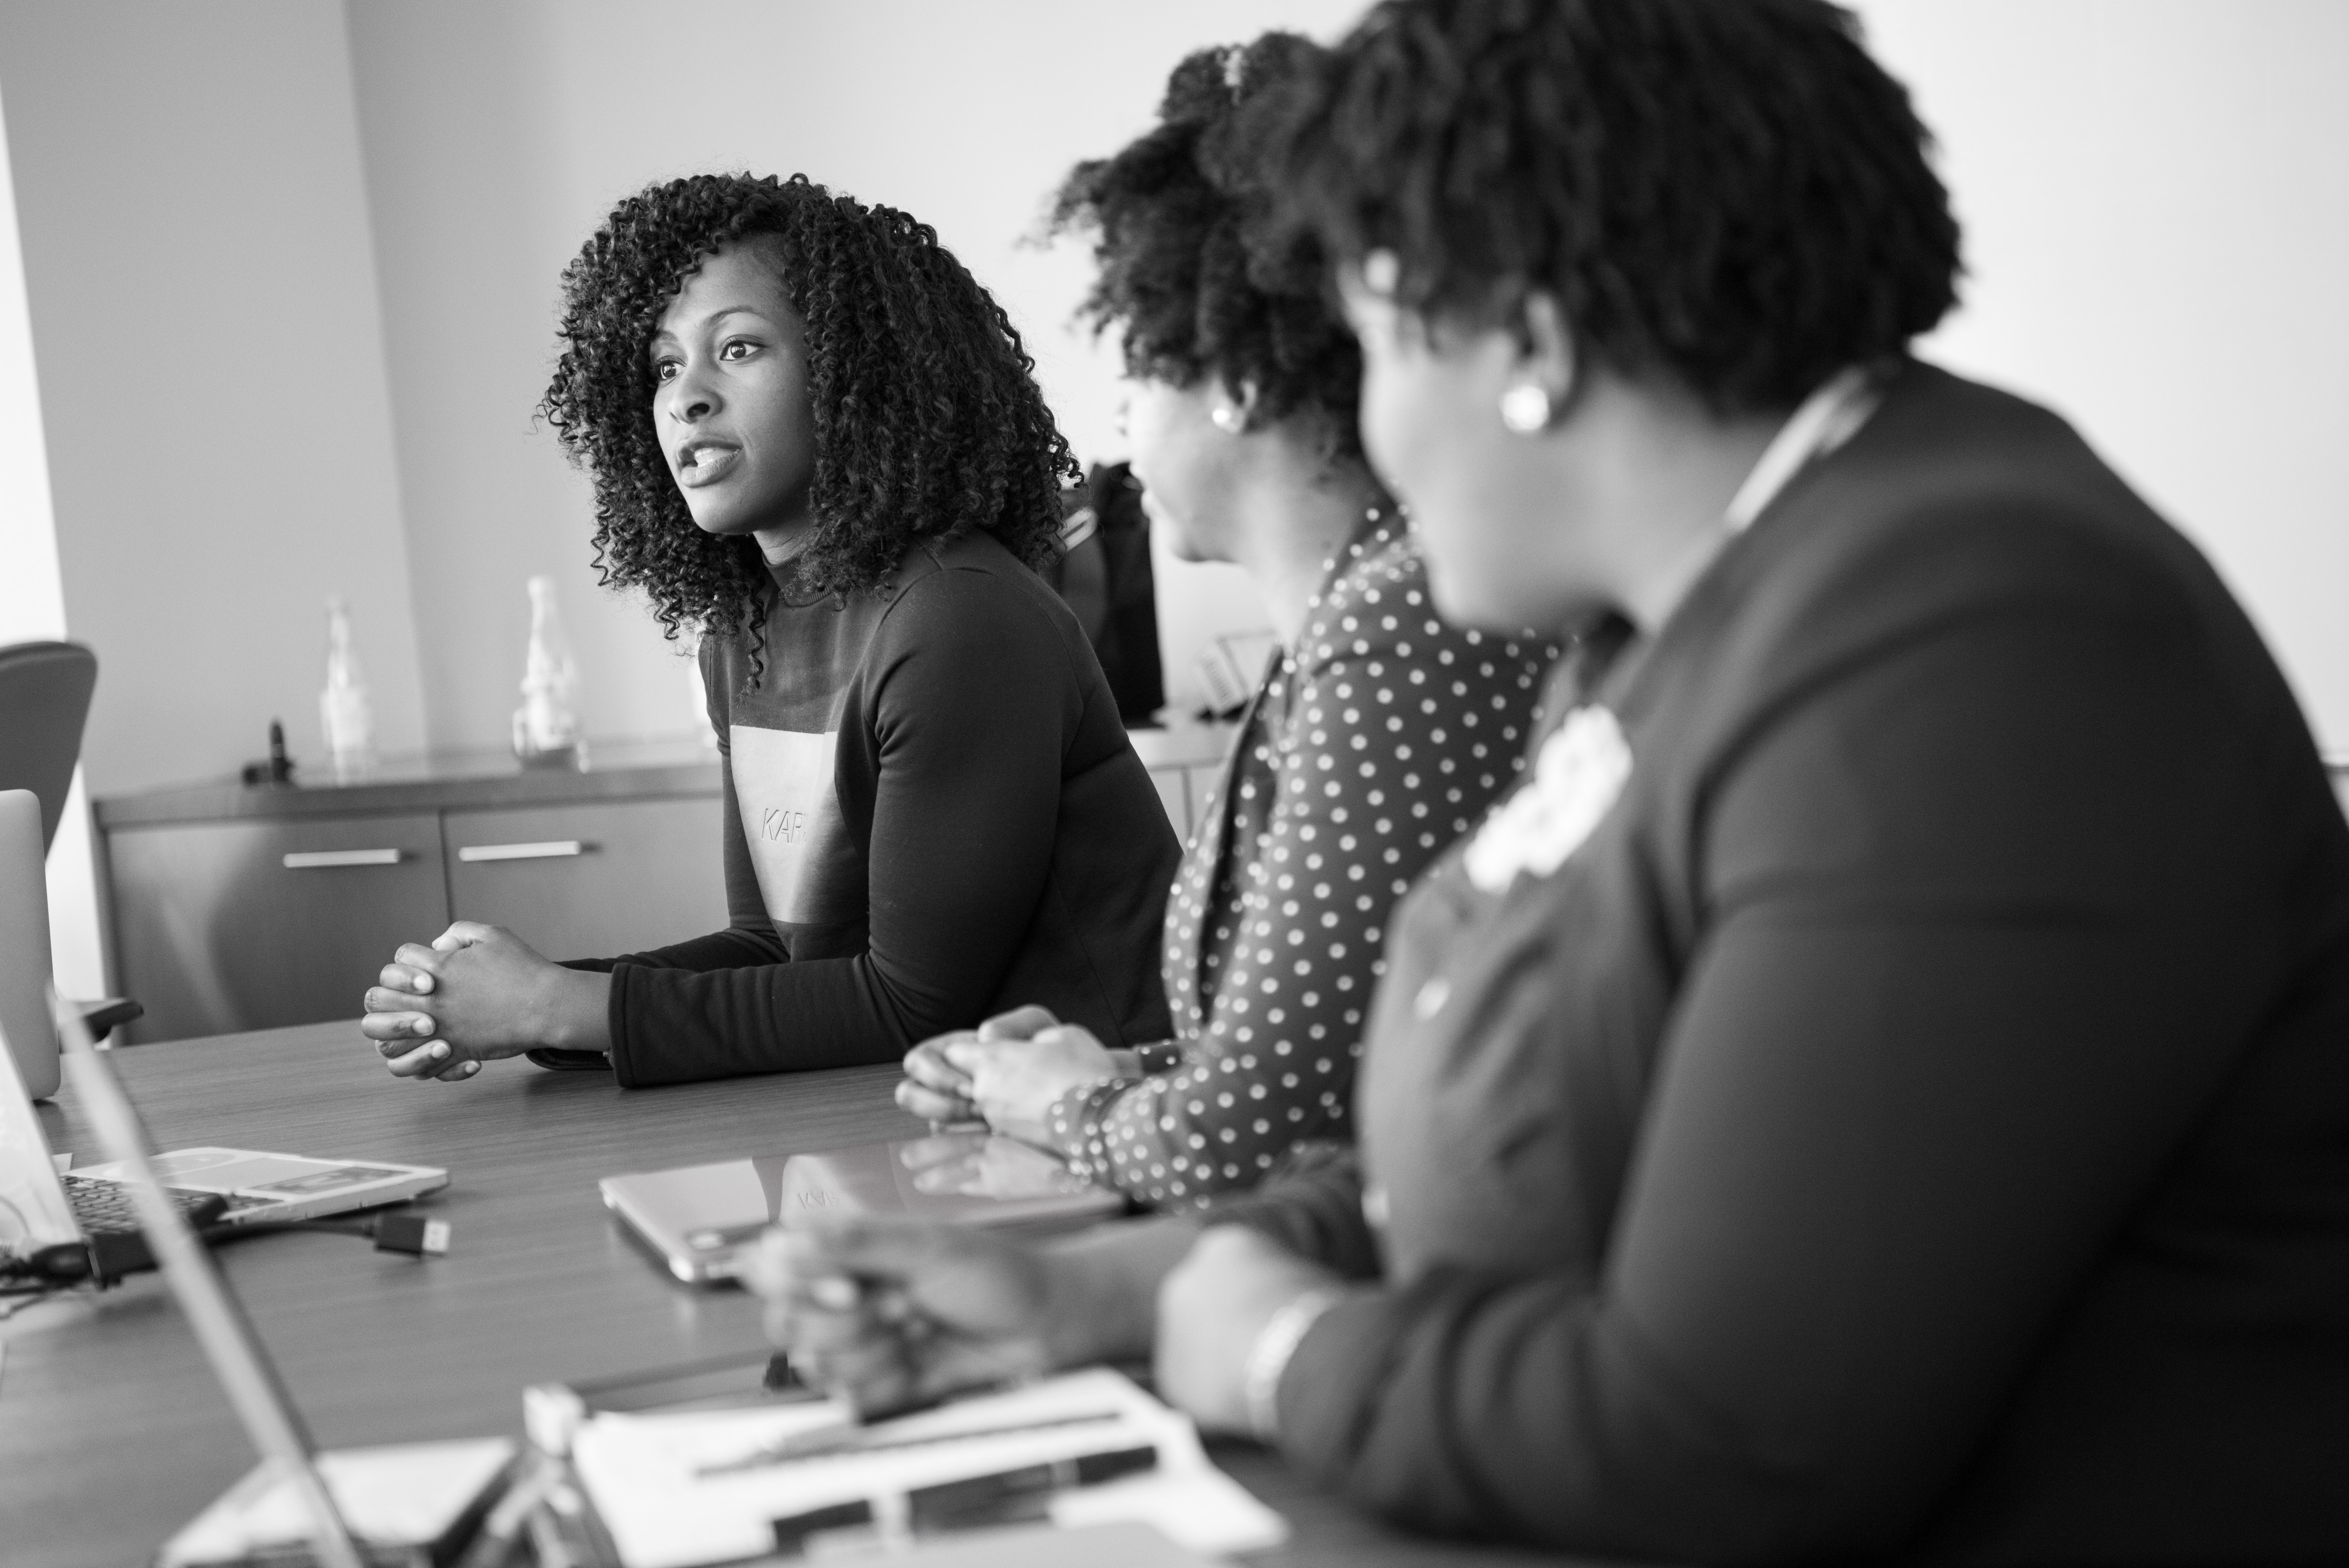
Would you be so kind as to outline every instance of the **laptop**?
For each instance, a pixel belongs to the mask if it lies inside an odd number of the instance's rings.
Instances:
[[[240,1149],[204,1146],[174,1150],[148,1161],[191,1224],[232,1226],[305,1219],[399,1202],[447,1185],[447,1170],[379,1161],[340,1161]],[[0,1252],[23,1255],[53,1244],[140,1231],[131,1189],[134,1172],[119,1161],[65,1171],[53,1157],[10,1052],[0,1048]]]
[[[734,1278],[738,1252],[771,1225],[823,1212],[905,1216],[1040,1234],[1079,1228],[1123,1212],[1123,1194],[1085,1182],[1053,1156],[1021,1142],[980,1131],[960,1131],[826,1151],[745,1159],[606,1178],[598,1182],[604,1202],[680,1281],[701,1285]]]
[[[326,1568],[402,1568],[448,1561],[480,1524],[512,1464],[515,1446],[506,1438],[320,1453],[290,1393],[238,1297],[162,1184],[146,1130],[104,1055],[94,1048],[77,1016],[61,1011],[57,1022],[66,1036],[63,1065],[101,1148],[112,1158],[160,1264],[161,1273],[264,1462],[166,1545],[156,1560],[162,1568],[289,1561],[285,1549],[307,1539],[310,1562]]]
[[[27,791],[0,792],[0,902],[16,906],[13,916],[0,909],[0,1252],[20,1256],[50,1245],[140,1231],[127,1185],[131,1175],[119,1161],[60,1171],[30,1102],[56,1090],[58,1081],[58,1035],[48,1007],[48,949],[37,811],[19,808],[36,799]],[[448,1184],[446,1170],[383,1161],[347,1161],[206,1145],[176,1150],[150,1161],[191,1223],[233,1225],[307,1219],[403,1201]],[[23,892],[17,878],[29,867],[31,893]],[[24,1069],[27,1061],[44,1074],[37,1079]],[[26,905],[40,915],[36,930]]]

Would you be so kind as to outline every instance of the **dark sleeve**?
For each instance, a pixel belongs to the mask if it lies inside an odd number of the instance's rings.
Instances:
[[[730,911],[729,928],[657,949],[614,957],[562,961],[562,966],[585,972],[614,973],[621,965],[701,973],[789,962],[789,955],[768,918],[741,830],[738,803],[734,794],[726,728],[719,724],[721,772],[721,848]],[[600,1069],[611,1064],[607,1052],[540,1047],[526,1054],[532,1063],[548,1068]],[[616,1036],[620,1014],[606,1006]]]
[[[612,1006],[615,1071],[626,1086],[893,1060],[923,1037],[978,1022],[1030,927],[1051,866],[1065,755],[1084,700],[1076,668],[1051,620],[1009,584],[980,572],[938,572],[908,586],[875,636],[863,681],[875,770],[867,865],[869,948],[858,955],[702,972],[622,964],[615,972]]]
[[[1198,1206],[1221,1192],[1258,1183],[1293,1143],[1350,1134],[1350,1105],[1363,1018],[1379,974],[1383,927],[1392,905],[1442,846],[1452,842],[1515,773],[1545,658],[1513,643],[1444,627],[1419,600],[1425,575],[1413,562],[1409,572],[1355,593],[1336,639],[1299,648],[1284,737],[1253,743],[1281,748],[1269,774],[1278,792],[1256,843],[1232,845],[1245,926],[1207,1001],[1203,1028],[1174,1072],[1071,1091],[1050,1109],[1046,1126],[1054,1147],[1091,1177],[1154,1206]]]
[[[1275,1175],[1256,1191],[1225,1196],[1207,1209],[1208,1222],[1239,1224],[1257,1231],[1298,1254],[1355,1281],[1379,1278],[1382,1266],[1376,1237],[1362,1212],[1363,1183],[1359,1152],[1350,1145],[1316,1141],[1292,1150]]]
[[[1446,1533],[1499,1533],[1588,1551],[1707,1561],[1873,1554],[1906,1540],[1984,1438],[2036,1350],[2195,1118],[2244,1036],[2279,943],[2229,863],[2244,853],[2244,789],[2227,777],[2242,741],[2182,615],[2092,614],[2053,604],[1918,632],[1804,694],[1743,747],[1689,837],[1705,924],[1678,991],[1601,1278],[1505,1277],[1444,1269],[1330,1311],[1302,1341],[1278,1388],[1283,1448],[1312,1477],[1382,1512]]]

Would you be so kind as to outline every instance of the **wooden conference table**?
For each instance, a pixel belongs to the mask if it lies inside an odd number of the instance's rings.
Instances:
[[[219,1253],[321,1443],[328,1447],[519,1432],[522,1387],[750,1350],[761,1342],[755,1302],[738,1290],[697,1290],[673,1283],[605,1214],[595,1186],[599,1176],[745,1154],[791,1152],[919,1134],[921,1125],[891,1104],[894,1066],[628,1092],[600,1074],[545,1072],[518,1062],[494,1064],[470,1083],[414,1085],[391,1079],[350,1022],[125,1048],[113,1058],[162,1148],[222,1144],[447,1166],[452,1184],[425,1202],[454,1227],[450,1254],[426,1261],[378,1252],[353,1236],[295,1233],[240,1241]],[[0,1557],[9,1568],[130,1568],[253,1464],[254,1456],[173,1302],[151,1273],[100,1295],[43,1304],[0,1324]],[[1272,1454],[1247,1445],[1218,1446],[1218,1461],[1291,1520],[1294,1540],[1257,1561],[1278,1565],[1528,1563],[1559,1559],[1443,1545],[1394,1532],[1304,1489]],[[53,1148],[93,1161],[98,1153],[68,1092],[38,1111]]]

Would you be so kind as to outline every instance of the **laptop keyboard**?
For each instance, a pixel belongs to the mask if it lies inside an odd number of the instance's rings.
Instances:
[[[74,1216],[86,1234],[135,1233],[141,1230],[130,1190],[126,1184],[81,1178],[67,1172],[62,1179]],[[191,1225],[202,1225],[216,1218],[228,1206],[221,1194],[167,1187],[166,1192]]]

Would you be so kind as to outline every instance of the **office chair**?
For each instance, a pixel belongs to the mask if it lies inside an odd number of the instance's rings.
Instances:
[[[29,789],[40,801],[44,850],[52,847],[63,813],[97,677],[97,660],[88,648],[65,642],[26,642],[0,648],[0,789]]]
[[[39,800],[44,852],[52,847],[64,813],[97,676],[97,659],[89,648],[67,642],[35,641],[0,647],[0,789],[29,789]],[[142,1015],[140,1004],[126,998],[78,1004],[94,1037],[102,1038],[114,1027]]]

